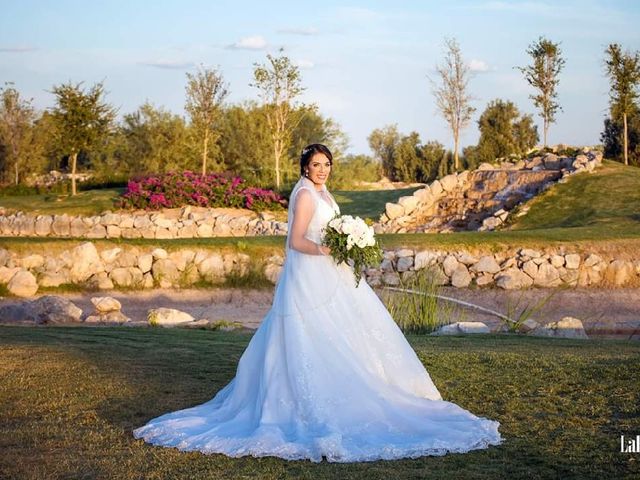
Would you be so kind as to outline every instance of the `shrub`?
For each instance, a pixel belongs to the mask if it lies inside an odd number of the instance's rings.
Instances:
[[[240,176],[233,176],[217,173],[210,173],[204,177],[191,171],[185,171],[180,173],[172,172],[136,178],[129,181],[125,191],[116,202],[116,208],[133,209],[133,208],[146,209],[175,208],[187,205],[192,205],[204,207],[221,207],[244,208],[257,211],[266,210],[278,210],[286,207],[286,200],[277,193],[270,190],[245,185],[245,181]]]

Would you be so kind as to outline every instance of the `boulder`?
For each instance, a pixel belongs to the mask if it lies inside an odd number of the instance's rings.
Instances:
[[[38,291],[38,285],[35,276],[27,270],[20,270],[12,276],[7,286],[8,291],[13,295],[20,297],[31,297]]]
[[[46,295],[34,300],[28,301],[24,301],[17,305],[8,305],[0,308],[0,316],[3,320],[18,321],[31,321],[37,324],[58,324],[75,323],[79,322],[83,311],[70,301],[61,297],[50,295]]]
[[[104,266],[94,244],[90,242],[86,242],[71,250],[69,258],[70,267],[69,278],[72,283],[81,283],[86,281],[93,275],[104,270]]]
[[[631,281],[635,276],[635,268],[632,262],[624,260],[615,260],[606,267],[604,276],[607,283],[617,286],[622,286]]]
[[[581,320],[571,317],[563,317],[560,321],[552,322],[541,327],[533,330],[529,333],[530,335],[547,337],[564,338],[587,339],[588,337],[585,331]]]
[[[395,203],[387,202],[385,206],[385,212],[388,218],[392,220],[405,214],[404,208],[400,205]]]
[[[489,273],[494,274],[500,271],[500,266],[492,255],[486,255],[481,257],[477,263],[471,266],[470,270],[474,272],[481,273]]]
[[[475,334],[490,333],[490,330],[488,326],[482,322],[457,322],[442,326],[430,335],[437,335],[435,336],[446,335]]]
[[[121,303],[116,299],[112,297],[106,296],[104,297],[94,297],[90,299],[95,308],[98,313],[102,314],[114,311],[121,311]]]
[[[115,324],[117,325],[124,324],[131,321],[131,319],[118,310],[119,311],[112,311],[105,313],[94,315],[89,316],[85,319],[85,323],[94,324],[98,323],[103,324]]]
[[[519,289],[532,286],[533,284],[533,280],[530,276],[516,268],[510,268],[500,273],[496,278],[496,285],[501,288],[509,290],[514,289]]]
[[[148,323],[153,326],[172,327],[183,324],[193,322],[194,318],[189,314],[176,309],[166,308],[156,308],[158,309],[153,309],[148,312],[147,319]]]

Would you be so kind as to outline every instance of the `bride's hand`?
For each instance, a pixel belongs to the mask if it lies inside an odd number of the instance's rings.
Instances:
[[[324,245],[320,245],[319,248],[320,252],[324,255],[330,255],[331,253],[331,249],[328,247]]]

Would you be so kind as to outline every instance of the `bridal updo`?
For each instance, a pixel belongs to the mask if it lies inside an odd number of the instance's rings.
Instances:
[[[330,165],[333,166],[333,160],[332,155],[330,151],[326,146],[322,144],[317,143],[315,144],[311,144],[307,146],[302,150],[300,160],[300,175],[304,177],[304,171],[315,154],[318,153],[324,154],[329,160]]]

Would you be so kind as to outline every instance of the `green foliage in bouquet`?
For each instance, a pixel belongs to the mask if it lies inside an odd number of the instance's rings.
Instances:
[[[323,230],[324,235],[323,244],[331,249],[331,254],[338,265],[343,262],[353,267],[354,273],[356,280],[356,286],[358,286],[361,278],[363,269],[369,267],[379,266],[383,258],[383,252],[376,237],[373,244],[361,247],[357,245],[353,245],[349,249],[349,234],[341,232],[331,226],[331,222],[335,219],[340,219],[342,216],[336,213]],[[363,221],[370,227],[372,222],[369,218]]]

